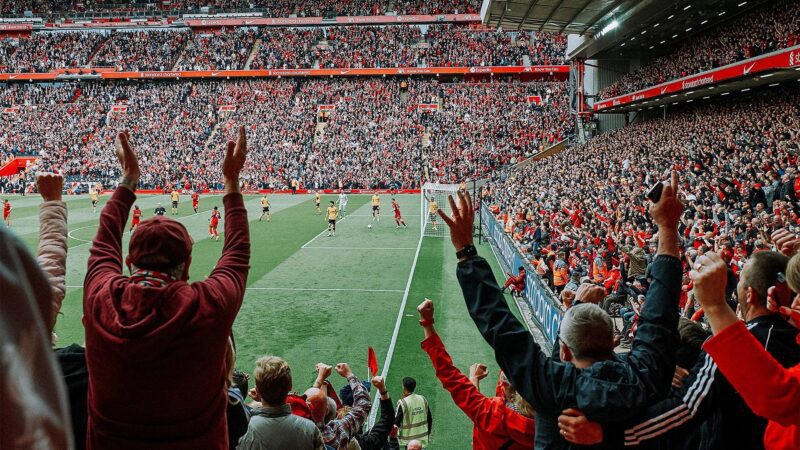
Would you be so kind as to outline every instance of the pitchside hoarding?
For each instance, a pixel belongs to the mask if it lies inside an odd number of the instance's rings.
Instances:
[[[482,221],[486,233],[491,239],[491,243],[494,247],[501,264],[505,270],[516,273],[518,267],[523,266],[526,270],[526,288],[524,294],[524,299],[530,308],[535,326],[539,329],[546,339],[548,348],[555,342],[563,312],[557,302],[553,299],[535,270],[520,253],[511,238],[504,232],[502,224],[497,221],[489,209],[485,205],[481,207]]]

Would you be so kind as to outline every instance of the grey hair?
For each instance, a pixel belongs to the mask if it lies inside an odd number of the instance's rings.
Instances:
[[[610,356],[613,351],[613,325],[611,317],[601,308],[595,304],[585,303],[571,307],[567,310],[562,320],[559,333],[559,338],[570,350],[576,359],[587,359],[604,358]]]

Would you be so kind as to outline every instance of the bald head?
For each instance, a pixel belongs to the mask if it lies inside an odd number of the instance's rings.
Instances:
[[[407,445],[407,450],[421,450],[424,448],[423,447],[420,441],[416,440],[411,440]]]
[[[319,389],[311,387],[305,391],[306,401],[311,411],[312,417],[315,422],[323,423],[328,409],[327,395]]]

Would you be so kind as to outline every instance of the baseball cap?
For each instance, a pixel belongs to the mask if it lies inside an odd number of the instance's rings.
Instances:
[[[166,217],[156,216],[139,224],[129,243],[129,262],[139,268],[153,270],[165,271],[173,268],[179,264],[187,261],[191,254],[193,241],[185,227],[181,223]]]

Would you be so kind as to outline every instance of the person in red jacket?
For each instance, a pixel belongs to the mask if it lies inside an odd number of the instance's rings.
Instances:
[[[229,142],[222,166],[225,183],[226,238],[221,257],[205,281],[187,284],[191,260],[192,240],[183,224],[166,217],[155,217],[141,222],[130,242],[126,264],[131,273],[130,277],[123,275],[122,234],[133,202],[140,173],[137,158],[130,146],[127,133],[120,133],[116,140],[116,150],[124,176],[101,215],[98,231],[90,251],[83,298],[86,357],[89,376],[87,450],[146,450],[228,450],[226,414],[226,354],[233,323],[244,297],[250,258],[250,241],[247,214],[239,187],[239,175],[246,160],[247,148],[244,128],[239,129],[238,143]]]
[[[441,339],[434,329],[434,306],[431,300],[426,299],[418,308],[421,323],[425,333],[425,339],[421,344],[423,349],[429,356],[434,366],[437,376],[445,389],[449,391],[455,403],[473,421],[473,450],[488,450],[503,449],[514,450],[531,449],[534,445],[534,428],[533,409],[513,388],[503,376],[502,388],[499,385],[495,397],[486,397],[479,391],[478,382],[488,374],[484,365],[472,365],[469,378],[462,374],[454,365]]]
[[[512,295],[518,295],[525,291],[526,283],[526,271],[523,265],[518,268],[518,273],[517,277],[509,273],[508,272],[508,277],[501,291],[503,292],[510,287]]]
[[[704,350],[713,357],[720,370],[756,414],[769,420],[764,437],[764,445],[767,450],[800,449],[800,365],[786,369],[773,358],[753,336],[725,303],[723,294],[720,304],[719,291],[724,290],[726,269],[724,260],[711,252],[692,273],[693,277],[709,286],[698,296],[715,335],[704,344]],[[781,285],[770,289],[770,309],[776,309],[796,327],[800,328],[800,255],[795,254],[789,262],[786,275],[788,286],[796,295],[791,307],[779,306],[788,301]],[[778,249],[787,254],[793,254],[800,246],[800,241],[782,230],[772,235]],[[776,297],[785,298],[781,302]]]

